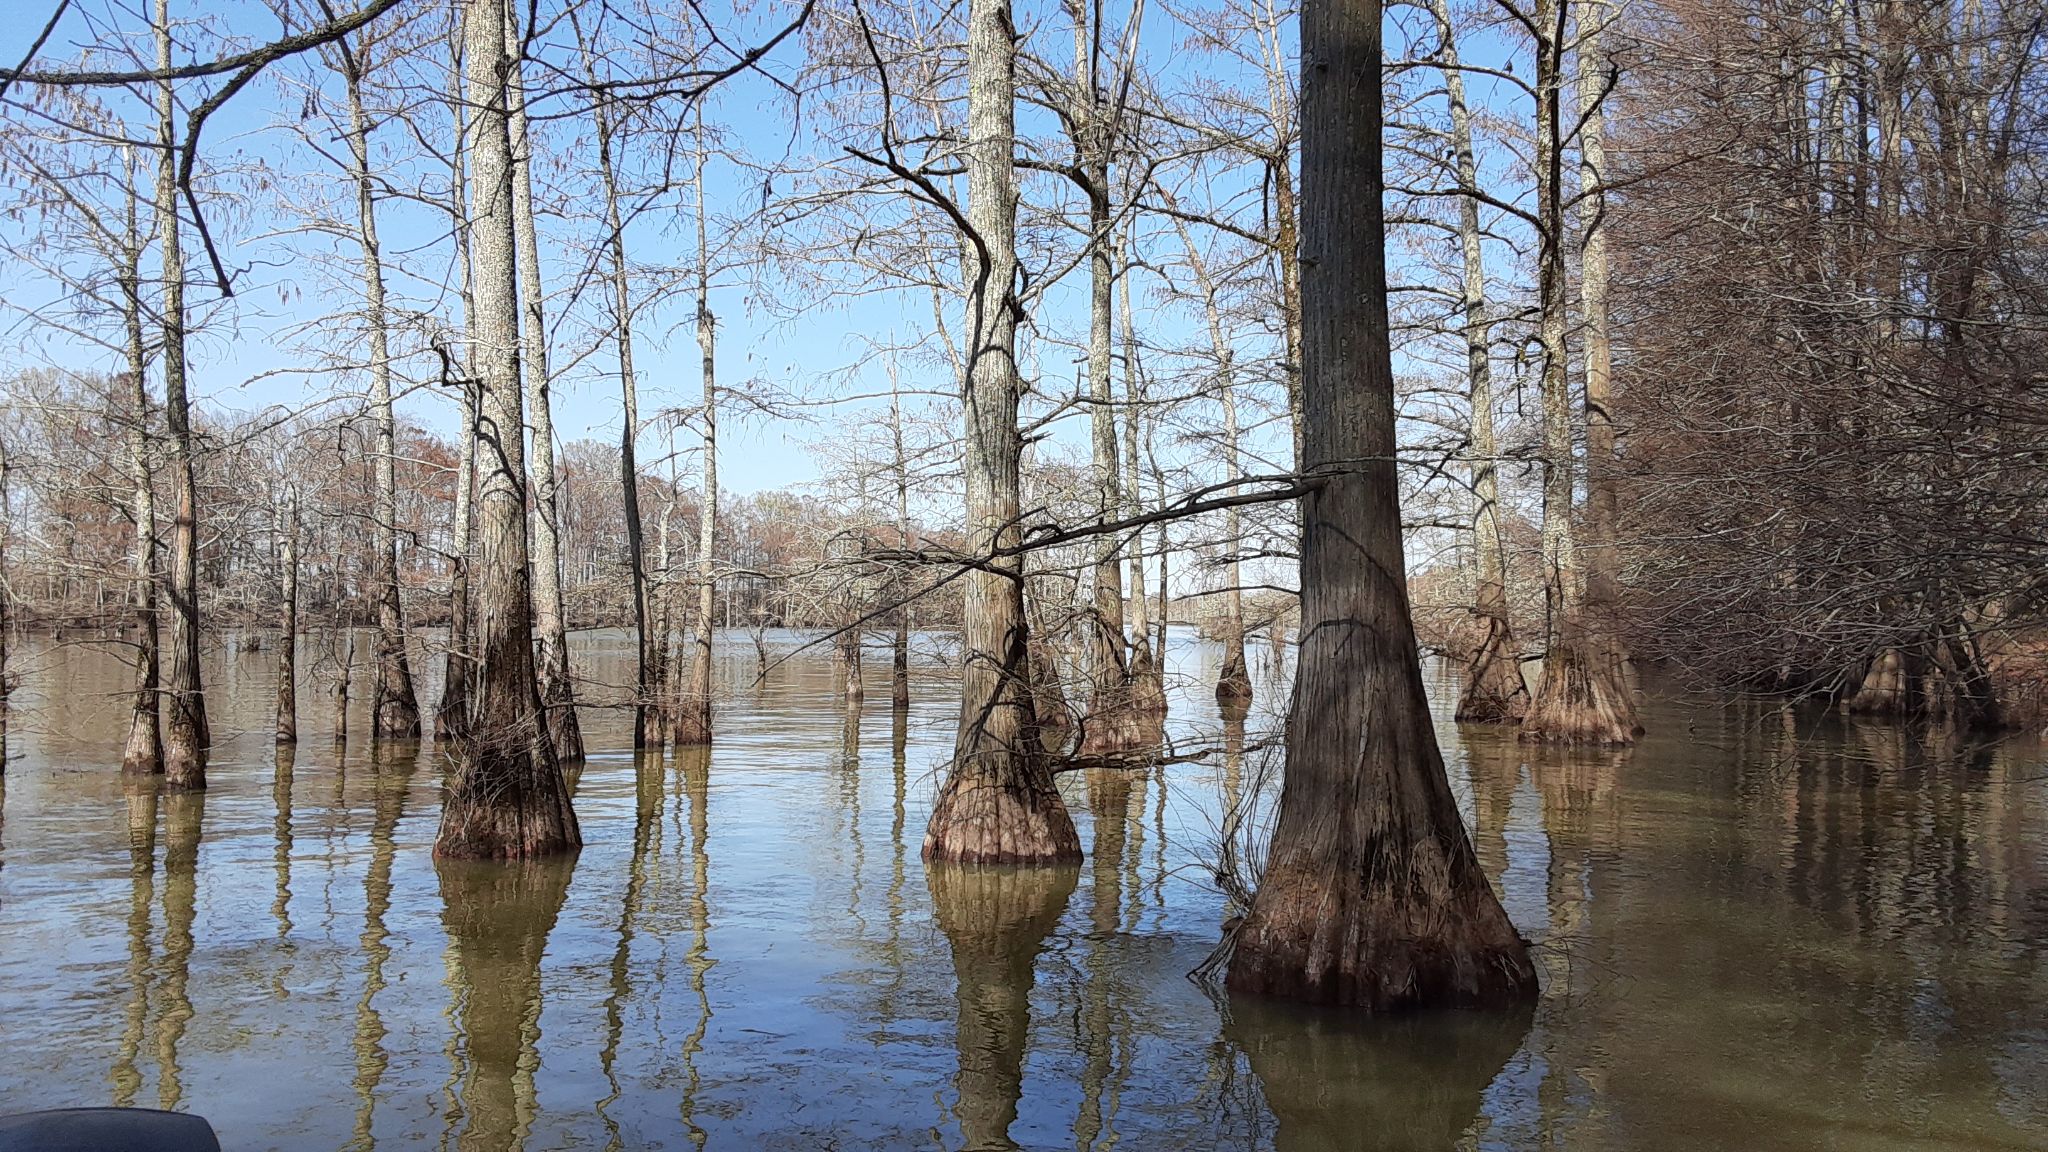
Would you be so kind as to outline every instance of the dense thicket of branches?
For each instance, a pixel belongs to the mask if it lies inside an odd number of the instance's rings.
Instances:
[[[1635,629],[1641,649],[1724,685],[1826,692],[1863,709],[1990,723],[2037,683],[2048,554],[2048,476],[2041,463],[2048,408],[2048,171],[2048,88],[2038,7],[1842,0],[1820,11],[1747,3],[1668,7],[1646,16],[1637,32],[1655,59],[1631,70],[1623,120],[1632,187],[1614,203],[1629,497]]]

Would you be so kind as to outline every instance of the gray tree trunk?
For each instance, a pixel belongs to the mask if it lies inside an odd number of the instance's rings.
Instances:
[[[526,528],[526,479],[520,382],[519,295],[508,89],[515,75],[506,39],[506,0],[472,0],[464,22],[467,103],[474,116],[470,147],[475,302],[469,325],[479,393],[476,447],[479,476],[476,590],[480,628],[475,700],[449,774],[436,853],[440,857],[529,857],[580,848],[580,831],[543,717],[535,674]]]
[[[279,519],[282,542],[280,561],[280,633],[278,650],[275,719],[275,743],[280,746],[297,744],[298,738],[296,683],[296,641],[298,632],[299,500],[296,486],[287,486]]]
[[[132,556],[132,599],[138,635],[130,726],[122,763],[123,774],[143,776],[162,774],[164,763],[159,714],[159,631],[155,493],[149,450],[150,407],[147,383],[147,360],[140,264],[144,245],[139,224],[139,194],[133,190],[134,164],[131,152],[123,157],[131,180],[126,209],[125,245],[122,285],[128,371],[130,421],[127,444],[135,526],[134,550]]]
[[[556,468],[547,331],[533,198],[532,147],[525,109],[525,86],[516,14],[508,10],[505,37],[512,65],[510,108],[514,214],[522,320],[522,346],[532,437],[532,485],[531,558],[535,630],[539,644],[537,673],[548,732],[560,763],[576,763],[584,759],[584,747],[570,679],[560,560],[559,475]]]
[[[953,761],[932,813],[922,851],[926,859],[975,863],[1051,864],[1080,860],[1078,833],[1053,783],[1046,755],[1037,740],[1021,557],[1006,550],[1019,540],[1021,440],[1017,423],[1021,386],[1014,357],[1018,302],[1015,296],[1014,29],[1008,0],[970,0],[968,19],[968,220],[974,234],[967,238],[965,441],[967,551],[989,561],[964,577],[962,699]]]
[[[176,113],[172,80],[162,80],[157,93],[159,162],[156,209],[163,285],[161,337],[165,384],[165,410],[175,507],[168,589],[172,608],[169,665],[167,679],[168,714],[164,734],[166,787],[173,790],[204,790],[210,735],[201,678],[197,561],[197,498],[187,381],[184,276],[178,202]],[[167,0],[156,0],[154,28],[158,69],[171,68],[172,46]]]
[[[1519,653],[1510,622],[1505,559],[1498,515],[1497,449],[1490,369],[1490,324],[1487,313],[1484,260],[1471,120],[1448,0],[1430,0],[1440,39],[1440,64],[1447,90],[1455,168],[1461,186],[1459,232],[1462,259],[1462,300],[1469,394],[1470,481],[1475,502],[1473,521],[1474,556],[1477,578],[1473,609],[1483,633],[1470,658],[1455,716],[1463,722],[1518,723],[1528,709],[1529,695],[1520,670]]]
[[[416,739],[422,730],[411,672],[397,566],[395,435],[386,297],[369,150],[369,125],[362,101],[362,61],[345,41],[339,45],[349,109],[349,148],[354,166],[371,375],[371,409],[376,438],[373,581],[378,608],[378,617],[372,700],[372,738]]]
[[[695,179],[698,301],[695,329],[701,357],[703,482],[699,513],[696,573],[696,601],[686,673],[676,709],[674,740],[678,746],[702,746],[712,742],[712,700],[713,618],[716,591],[715,554],[718,494],[717,453],[717,391],[715,367],[715,317],[709,305],[708,203],[705,198],[703,177],[707,158],[702,142],[701,114]]]
[[[1540,0],[1535,9],[1537,117],[1536,168],[1540,227],[1539,286],[1543,432],[1546,474],[1543,495],[1543,548],[1548,624],[1542,673],[1520,733],[1523,739],[1555,743],[1612,745],[1632,743],[1638,728],[1622,662],[1612,649],[1611,632],[1589,610],[1585,573],[1573,522],[1574,426],[1567,360],[1567,276],[1565,258],[1563,151],[1561,112],[1564,0]],[[1602,444],[1611,456],[1611,436]]]

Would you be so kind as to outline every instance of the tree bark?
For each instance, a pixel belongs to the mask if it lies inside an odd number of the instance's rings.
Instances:
[[[376,434],[373,581],[378,608],[376,649],[372,699],[372,738],[415,739],[422,731],[407,651],[407,638],[397,572],[395,433],[386,296],[369,149],[370,126],[362,101],[363,61],[345,40],[337,45],[349,108],[348,144],[354,169],[370,363],[372,420]]]
[[[576,850],[581,844],[580,831],[542,714],[535,674],[526,535],[526,493],[520,384],[519,304],[508,89],[515,76],[506,38],[506,0],[472,0],[464,22],[468,106],[474,116],[471,146],[475,307],[471,334],[480,398],[476,449],[480,474],[477,604],[481,623],[475,700],[451,769],[435,853],[442,857],[524,857]]]
[[[1304,498],[1300,578],[1303,630],[1297,691],[1288,722],[1284,784],[1266,870],[1236,940],[1227,980],[1233,990],[1387,1011],[1429,1007],[1509,1005],[1533,999],[1538,988],[1527,950],[1480,868],[1450,790],[1424,693],[1406,589],[1395,462],[1395,404],[1389,335],[1382,207],[1380,5],[1370,0],[1308,0],[1302,10],[1304,416],[1307,471],[1328,477],[1323,487]]]
[[[699,141],[694,179],[697,202],[696,228],[698,297],[695,329],[701,357],[703,485],[700,499],[696,567],[696,600],[684,687],[678,698],[673,737],[678,746],[707,746],[712,740],[712,701],[713,615],[716,590],[715,557],[718,493],[717,456],[717,391],[715,367],[715,317],[709,305],[708,205],[705,198],[703,177],[706,164],[700,112]]]
[[[1176,219],[1175,226],[1187,255],[1190,270],[1203,297],[1205,320],[1217,368],[1217,396],[1222,415],[1221,444],[1226,480],[1235,481],[1242,477],[1239,448],[1240,435],[1235,393],[1234,351],[1223,328],[1217,286],[1184,221]],[[1227,707],[1247,704],[1253,695],[1246,664],[1242,582],[1242,519],[1236,506],[1224,511],[1226,559],[1224,567],[1226,587],[1224,591],[1223,658],[1215,689],[1215,698]]]
[[[521,337],[532,435],[532,482],[531,559],[535,631],[539,642],[537,672],[546,725],[558,762],[566,765],[583,761],[585,750],[571,685],[561,578],[559,503],[552,412],[552,385],[535,212],[533,202],[532,145],[526,113],[522,50],[515,12],[508,8],[504,36],[512,65],[509,112],[513,166],[513,201],[522,319]]]
[[[644,550],[644,536],[638,484],[637,447],[640,425],[634,357],[629,269],[613,150],[616,129],[607,97],[598,97],[593,108],[597,136],[599,168],[604,185],[615,331],[623,416],[620,444],[620,473],[627,559],[637,643],[633,711],[633,747],[637,749],[661,744],[662,732],[653,722],[659,710],[653,699],[651,676],[657,663]]]
[[[1066,0],[1074,41],[1074,68],[1067,120],[1076,158],[1072,176],[1088,202],[1090,311],[1087,375],[1091,422],[1092,473],[1097,523],[1106,523],[1121,516],[1118,448],[1111,382],[1115,266],[1110,231],[1112,125],[1098,74],[1098,52],[1100,11],[1075,0]],[[1130,672],[1123,628],[1123,598],[1119,536],[1107,532],[1094,538],[1093,601],[1087,622],[1091,693],[1077,753],[1084,756],[1116,755],[1146,745],[1143,718],[1132,706]]]
[[[912,608],[903,569],[899,568],[894,584],[894,593],[897,600],[895,633],[892,648],[891,695],[893,709],[900,712],[908,708],[910,699],[909,676],[909,639]],[[891,388],[891,429],[893,441],[898,548],[908,553],[911,542],[911,526],[909,510],[909,469],[903,433],[902,413],[893,358],[890,364]]]
[[[1459,201],[1459,235],[1462,258],[1462,299],[1469,393],[1470,482],[1475,501],[1473,528],[1477,579],[1473,609],[1484,633],[1469,660],[1456,714],[1457,720],[1487,723],[1519,723],[1529,707],[1529,694],[1520,669],[1519,652],[1510,622],[1505,559],[1498,517],[1497,449],[1490,367],[1490,328],[1485,291],[1485,269],[1477,191],[1479,186],[1470,115],[1448,0],[1430,0],[1440,39],[1439,58],[1449,105],[1455,170],[1463,193]]]
[[[184,274],[178,205],[176,112],[172,80],[161,80],[157,92],[159,162],[156,209],[163,285],[161,336],[165,383],[165,409],[175,506],[168,590],[172,610],[164,751],[166,787],[172,790],[204,790],[210,735],[201,680],[197,560],[197,497],[187,380]],[[158,69],[170,69],[172,53],[168,0],[155,0],[154,32]]]
[[[1021,440],[1017,423],[1021,386],[1015,361],[1016,297],[1014,129],[1015,47],[1009,0],[970,0],[968,20],[968,258],[965,417],[966,524],[969,553],[991,559],[964,576],[962,697],[953,763],[934,807],[922,850],[925,859],[972,863],[1052,864],[1079,860],[1079,837],[1053,782],[1045,753],[1037,741],[1022,558],[1002,553],[1019,539]]]
[[[1564,0],[1540,0],[1535,10],[1537,73],[1537,178],[1540,226],[1539,283],[1542,398],[1546,476],[1543,497],[1543,541],[1548,623],[1545,656],[1538,686],[1519,735],[1526,740],[1568,744],[1618,745],[1632,743],[1639,731],[1623,658],[1602,600],[1588,588],[1587,573],[1573,526],[1573,426],[1567,365],[1563,150],[1560,102],[1566,7]],[[1589,357],[1587,386],[1590,412],[1597,396],[1605,428],[1605,362],[1595,368]],[[1603,452],[1612,459],[1611,428],[1597,444],[1589,424],[1588,464]],[[1611,502],[1604,513],[1589,512],[1587,528],[1597,552],[1602,551],[1599,514],[1611,516]],[[1598,482],[1589,484],[1589,493],[1607,483],[1603,467]]]
[[[283,538],[280,562],[280,632],[278,652],[275,721],[275,743],[282,746],[296,744],[298,737],[296,695],[296,641],[298,630],[298,584],[299,502],[296,488],[287,486],[280,518]]]
[[[165,772],[158,704],[160,641],[157,607],[157,559],[155,494],[149,450],[149,404],[140,263],[143,246],[139,223],[138,195],[131,191],[127,199],[122,291],[126,337],[128,401],[131,416],[127,442],[135,531],[132,559],[132,602],[138,634],[129,732],[121,765],[125,775],[148,776]],[[123,156],[132,178],[133,156]]]
[[[459,454],[453,515],[455,538],[450,561],[450,622],[441,698],[436,710],[434,732],[436,741],[447,742],[463,736],[473,698],[477,667],[471,647],[473,609],[469,575],[474,533],[473,499],[476,483],[477,397],[474,340],[464,344],[462,377],[457,392],[460,409]],[[452,36],[449,108],[457,130],[450,155],[451,180],[449,209],[465,326],[475,323],[474,278],[472,270],[466,153],[468,147],[467,112],[463,104],[462,35]]]
[[[1167,707],[1159,661],[1164,657],[1163,649],[1155,655],[1152,642],[1143,530],[1133,532],[1130,547],[1131,628],[1130,665],[1132,706],[1145,718],[1147,745],[1156,745],[1163,736],[1163,722]],[[1140,445],[1144,435],[1143,422],[1144,391],[1140,353],[1130,295],[1130,272],[1127,260],[1125,275],[1120,279],[1122,334],[1125,351],[1125,452],[1124,515],[1133,517],[1144,513]]]

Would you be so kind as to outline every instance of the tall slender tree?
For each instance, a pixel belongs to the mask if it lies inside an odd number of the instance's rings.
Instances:
[[[163,366],[169,468],[175,507],[168,589],[172,609],[169,666],[165,693],[168,711],[164,734],[166,787],[175,790],[204,790],[210,735],[200,667],[200,615],[198,599],[198,500],[187,376],[185,278],[179,211],[177,112],[173,81],[167,76],[157,86],[159,168],[155,202],[162,282],[160,350]],[[158,71],[169,72],[173,63],[169,0],[155,0],[153,27]]]
[[[695,584],[696,602],[691,627],[692,637],[674,721],[674,742],[680,746],[702,746],[712,741],[712,699],[713,621],[716,591],[715,549],[718,519],[718,390],[716,380],[716,318],[710,306],[709,285],[711,267],[708,240],[708,203],[705,197],[704,174],[708,158],[700,104],[697,124],[698,142],[693,180],[696,202],[696,334],[701,360],[702,402],[698,416],[702,443],[702,490],[700,494]]]
[[[531,480],[532,485],[531,564],[535,630],[539,644],[537,672],[547,728],[559,762],[581,762],[585,751],[571,684],[561,572],[560,479],[556,464],[549,343],[533,189],[533,141],[526,110],[523,39],[514,12],[508,7],[504,34],[513,69],[510,104],[514,218],[522,319],[521,338],[532,437]]]
[[[1505,559],[1500,525],[1495,418],[1491,371],[1490,336],[1476,155],[1455,26],[1447,0],[1429,0],[1439,39],[1437,60],[1444,81],[1449,112],[1452,156],[1458,185],[1458,235],[1462,260],[1461,301],[1468,384],[1470,481],[1474,502],[1472,526],[1476,582],[1473,611],[1483,632],[1469,660],[1456,714],[1460,721],[1517,723],[1527,711],[1529,698],[1510,621]]]
[[[372,738],[417,738],[422,730],[407,648],[407,634],[398,580],[396,469],[396,424],[393,403],[389,319],[371,154],[371,123],[363,102],[364,77],[371,64],[372,42],[365,36],[353,43],[346,37],[336,41],[334,54],[343,78],[348,110],[346,134],[356,198],[358,243],[360,247],[371,382],[371,415],[375,439],[372,579],[377,605],[377,626],[372,695]]]
[[[927,859],[982,863],[1052,864],[1080,859],[1079,839],[1038,740],[1019,540],[1021,438],[1017,422],[1022,387],[1014,354],[1020,305],[1016,296],[1015,45],[1009,0],[971,0],[968,13],[967,74],[968,79],[966,289],[966,383],[964,393],[967,539],[978,565],[964,578],[962,696],[953,762],[932,813],[922,851]]]

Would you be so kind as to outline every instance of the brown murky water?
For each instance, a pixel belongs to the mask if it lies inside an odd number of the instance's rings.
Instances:
[[[1655,708],[1640,748],[1605,756],[1528,750],[1496,731],[1440,729],[1482,855],[1516,921],[1540,946],[1546,994],[1530,1016],[1363,1022],[1211,997],[1185,977],[1215,941],[1223,902],[1206,881],[1222,794],[1253,779],[1256,756],[1178,763],[1139,778],[1064,778],[1092,856],[1078,871],[1006,876],[926,875],[916,851],[953,714],[946,683],[929,678],[901,721],[878,684],[856,726],[844,725],[824,658],[795,658],[754,687],[751,653],[733,655],[718,745],[706,756],[634,762],[620,713],[587,713],[593,756],[574,797],[589,846],[573,863],[437,868],[430,856],[440,779],[430,752],[330,747],[328,697],[304,687],[306,744],[283,761],[268,746],[271,652],[218,651],[209,683],[219,745],[205,796],[126,794],[118,777],[121,669],[93,648],[43,648],[28,655],[0,826],[0,1108],[126,1103],[186,1108],[211,1118],[229,1149],[601,1148],[1894,1149],[2048,1148],[2048,768],[2034,742],[1954,747],[1774,710]],[[1176,737],[1188,746],[1226,742],[1197,677],[1210,657],[1190,636],[1177,644]],[[629,667],[623,637],[580,637],[582,671],[616,685]]]

